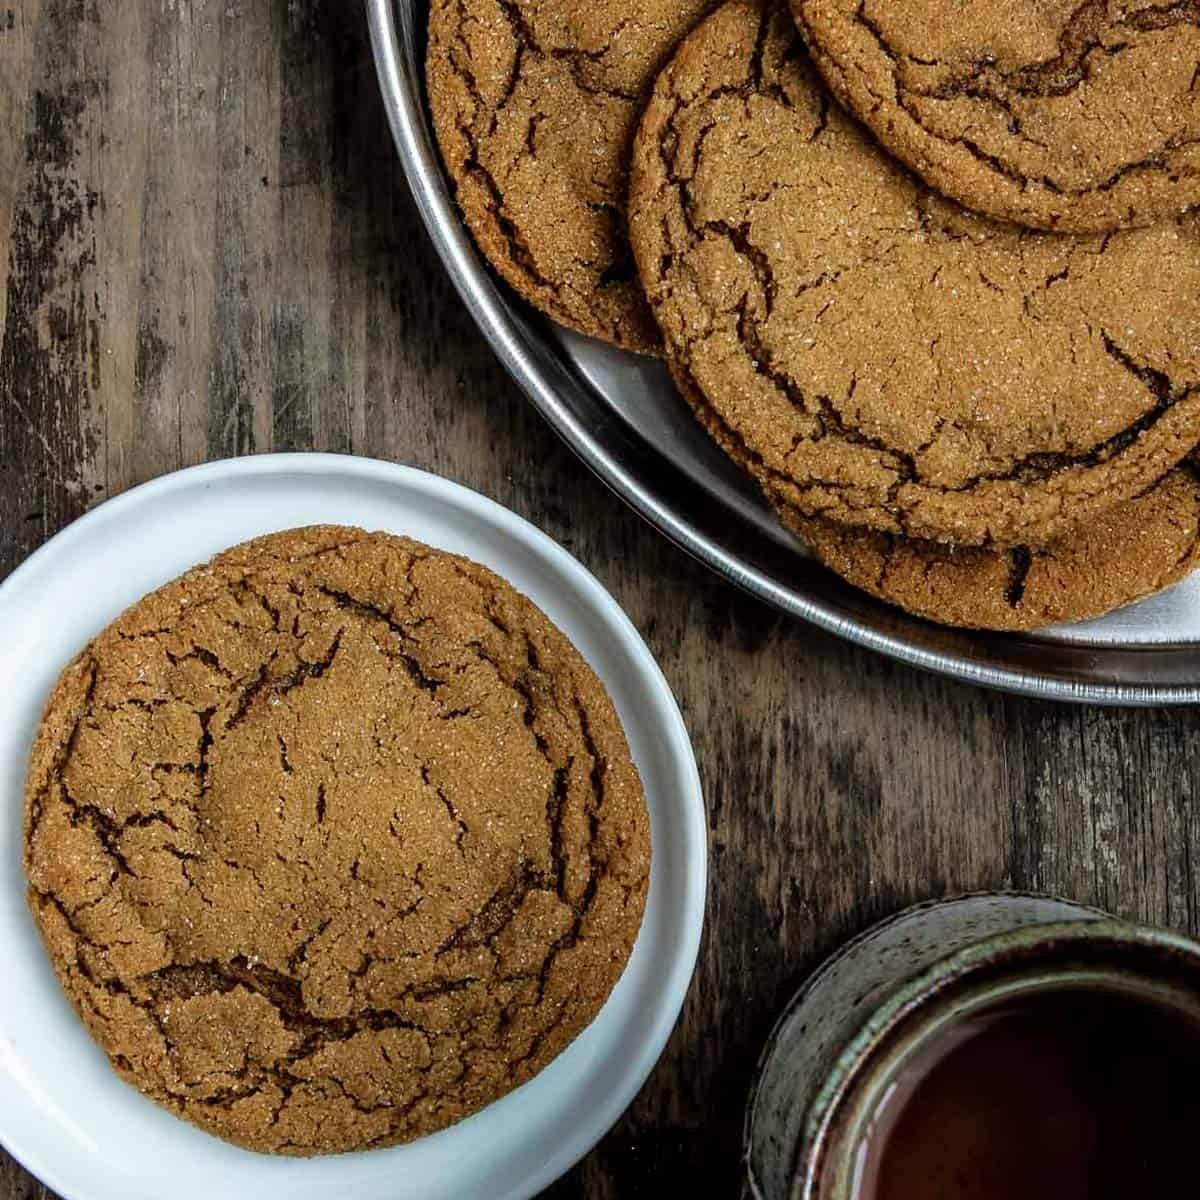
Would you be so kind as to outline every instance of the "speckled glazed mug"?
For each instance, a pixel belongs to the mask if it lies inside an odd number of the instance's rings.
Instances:
[[[999,1003],[1060,989],[1102,989],[1165,1006],[1200,1024],[1200,945],[1176,935],[1119,921],[1097,910],[1056,898],[1018,893],[983,893],[915,906],[866,931],[829,958],[806,983],[777,1022],[761,1058],[747,1113],[744,1152],[755,1200],[854,1200],[856,1163],[871,1118],[901,1070],[949,1026]]]

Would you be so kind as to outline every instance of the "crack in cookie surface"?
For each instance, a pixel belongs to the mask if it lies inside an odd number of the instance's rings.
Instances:
[[[300,1154],[408,1141],[471,1113],[538,1072],[594,1017],[623,968],[639,926],[650,866],[648,822],[637,774],[609,698],[577,652],[533,605],[484,568],[402,539],[323,527],[270,537],[233,550],[136,604],[66,670],[47,708],[31,760],[26,807],[26,863],[32,908],[67,994],[118,1070],[147,1094],[210,1131],[253,1149]]]
[[[688,39],[660,78],[638,135],[631,193],[631,230],[642,278],[664,336],[669,363],[694,383],[703,422],[759,480],[774,502],[852,525],[965,545],[1045,543],[1152,484],[1200,442],[1200,217],[1192,213],[1150,229],[1079,239],[1037,233],[975,216],[930,191],[883,154],[857,123],[829,105],[783,6],[732,0]]]
[[[1049,625],[1095,618],[1176,584],[1200,566],[1200,468],[1194,455],[1161,480],[1049,546],[957,546],[849,526],[803,514],[787,501],[787,487],[765,488],[780,522],[805,543],[818,561],[861,590],[927,620],[958,627],[1010,632],[1030,631]],[[755,474],[764,469],[734,432],[723,426],[685,371],[673,367],[677,387],[709,431],[735,462]]]
[[[1194,470],[1179,467],[1142,494],[1121,503],[1067,537],[1046,547],[955,547],[888,534],[846,528],[824,520],[806,518],[782,504],[778,510],[783,523],[804,540],[822,563],[863,591],[930,620],[959,627],[1007,631],[1033,630],[1048,625],[1094,618],[1159,591],[1183,579],[1200,564],[1200,486]]]
[[[813,48],[815,61],[841,99],[893,152],[936,187],[972,208],[1040,228],[1089,233],[1149,223],[1200,202],[1200,90],[1194,85],[1200,66],[1200,2],[1183,0],[1165,4],[1136,0],[1029,0],[1001,5],[979,0],[953,5],[927,0],[791,0],[795,15]]]
[[[637,0],[632,4],[559,4],[544,0],[433,0],[430,17],[426,80],[439,144],[464,215],[482,249],[511,286],[558,322],[638,353],[657,353],[659,338],[634,272],[624,221],[629,152],[637,117],[656,71],[673,46],[717,0]]]

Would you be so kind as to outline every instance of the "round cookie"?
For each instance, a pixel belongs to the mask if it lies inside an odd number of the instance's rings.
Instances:
[[[233,549],[138,602],[89,645],[57,682],[35,740],[27,782],[25,860],[31,906],[58,976],[83,1020],[121,1075],[159,1103],[214,1134],[254,1150],[293,1154],[349,1150],[405,1141],[463,1118],[536,1074],[594,1018],[623,970],[641,922],[650,862],[648,814],[624,735],[605,688],[566,639],[533,604],[483,567],[399,537],[317,526],[263,538]]]
[[[660,76],[636,140],[630,204],[631,239],[673,372],[696,386],[706,427],[756,475],[773,502],[849,525],[961,544],[1045,544],[1161,478],[1200,441],[1200,219],[1196,212],[1154,227],[1085,240],[1036,233],[976,216],[927,189],[883,153],[864,129],[831,103],[810,66],[785,7],[732,0],[692,33]]]
[[[1014,0],[791,0],[821,72],[844,104],[870,127],[891,151],[933,186],[975,210],[1043,229],[1079,232],[1109,231],[1177,214],[1200,201],[1200,3],[1195,0]]]
[[[630,147],[641,107],[657,71],[675,44],[717,0],[432,0],[425,76],[440,149],[466,220],[484,254],[516,292],[558,322],[628,350],[657,354],[660,337],[640,289],[627,239],[625,208]]]
[[[781,523],[802,539],[818,561],[861,590],[926,619],[955,627],[1014,632],[1097,617],[1178,583],[1200,564],[1200,462],[1193,455],[1145,492],[1113,507],[1048,547],[1002,547],[960,546],[845,526],[832,521],[804,516],[786,503],[774,508]],[[703,419],[705,405],[685,376],[675,377],[680,391]],[[725,442],[724,447],[738,465],[746,466],[738,446]]]
[[[869,531],[855,530],[781,510],[781,520],[804,540],[821,562],[861,590],[927,619],[959,627],[1007,631],[1031,630],[1042,626],[1096,617],[1177,583],[1200,564],[1200,475],[1189,460],[1144,494],[1115,506],[1071,535],[1045,548],[1014,547],[1006,549],[952,546]]]

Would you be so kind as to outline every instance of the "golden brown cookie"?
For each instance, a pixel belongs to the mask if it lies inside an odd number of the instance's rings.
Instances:
[[[1085,240],[1035,233],[975,216],[930,191],[885,155],[863,129],[832,103],[811,68],[786,8],[733,0],[698,27],[659,78],[636,141],[631,190],[631,235],[646,290],[664,333],[668,360],[703,396],[702,421],[758,478],[773,502],[850,525],[962,544],[1045,544],[1158,480],[1200,441],[1200,220],[1196,213],[1154,227]]]
[[[425,74],[434,122],[444,160],[465,218],[484,254],[518,293],[560,323],[628,350],[657,354],[660,337],[641,292],[627,239],[625,213],[629,153],[636,122],[656,72],[678,41],[717,0],[631,0],[625,4],[584,0],[432,0]]]
[[[865,0],[791,0],[819,68],[837,95],[896,155],[934,187],[975,210],[1042,229],[1101,233],[1177,214],[1200,201],[1200,0]]]
[[[1013,546],[1009,547],[959,546],[847,526],[821,518],[807,517],[785,503],[774,507],[781,523],[798,536],[820,562],[859,589],[926,619],[956,627],[1014,632],[1097,617],[1178,583],[1200,564],[1200,463],[1193,455],[1144,493],[1108,509],[1088,523],[1048,547]],[[684,376],[676,376],[681,393],[701,415],[706,406]],[[746,467],[737,445],[723,445],[734,461]]]
[[[25,857],[30,903],[58,976],[87,1027],[124,1078],[172,1111],[221,1137],[255,1150],[295,1154],[350,1150],[408,1140],[466,1117],[536,1074],[594,1018],[623,970],[641,922],[650,858],[648,818],[637,772],[606,690],[570,643],[532,603],[482,566],[399,537],[317,526],[262,538],[231,550],[140,601],[90,644],[57,682],[35,740],[27,784]]]
[[[1143,495],[1116,505],[1071,535],[1045,548],[956,547],[845,527],[782,510],[781,519],[806,542],[820,561],[858,588],[927,619],[960,627],[1013,631],[1096,617],[1177,583],[1200,564],[1200,477],[1190,459]]]

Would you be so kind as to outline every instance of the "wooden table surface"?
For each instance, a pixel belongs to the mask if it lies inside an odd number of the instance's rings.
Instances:
[[[1136,918],[1200,934],[1200,757],[1193,750],[1200,712],[1087,710],[1007,698],[907,670],[763,608],[687,559],[582,469],[510,383],[457,300],[425,238],[396,162],[378,98],[360,5],[352,0],[0,0],[0,577],[88,507],[154,476],[213,457],[316,448],[394,459],[461,481],[527,517],[573,551],[613,593],[644,634],[676,692],[693,738],[709,804],[712,876],[706,937],[682,1019],[661,1062],[623,1121],[549,1196],[561,1200],[665,1195],[708,1186],[704,1194],[738,1196],[740,1119],[753,1062],[776,1013],[813,964],[849,935],[907,903],[971,888],[1020,887],[1058,892]],[[30,1200],[51,1195],[8,1158],[0,1159],[0,1200]]]

